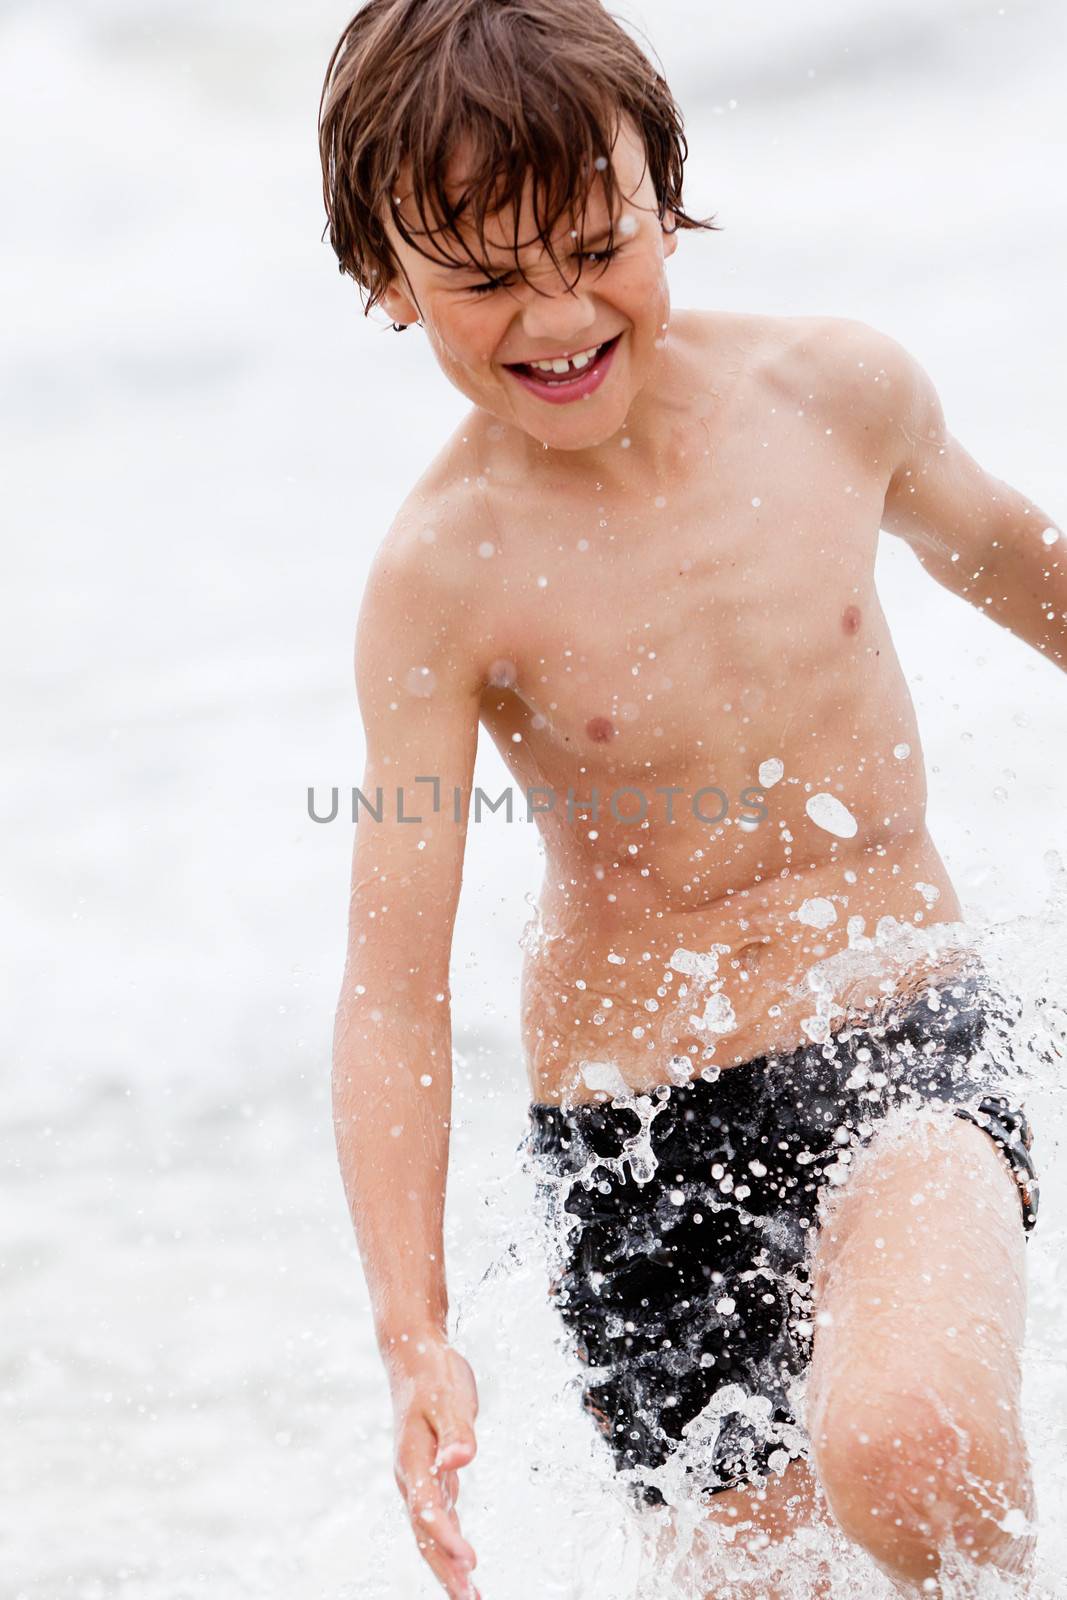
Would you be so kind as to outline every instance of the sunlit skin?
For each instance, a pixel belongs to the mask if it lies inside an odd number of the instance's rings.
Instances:
[[[479,725],[492,736],[511,774],[522,826],[524,789],[552,790],[559,805],[535,818],[546,851],[539,921],[523,967],[522,1034],[534,1100],[594,1099],[582,1063],[609,1062],[634,1091],[665,1082],[671,1054],[722,1067],[805,1042],[814,1000],[797,987],[814,961],[848,947],[850,918],[871,934],[883,916],[920,930],[960,919],[961,907],[925,822],[926,784],[915,712],[873,583],[880,527],[906,539],[930,575],[1062,665],[1067,579],[1041,510],[984,471],[949,434],[928,378],[892,339],[851,320],[671,311],[665,269],[677,237],[659,213],[638,137],[624,125],[613,156],[624,199],[614,260],[585,262],[572,291],[535,242],[528,201],[518,221],[528,283],[511,274],[514,217],[490,219],[487,270],[453,271],[392,235],[400,269],[383,302],[396,322],[420,324],[442,371],[473,409],[407,498],[373,565],[360,618],[356,669],[368,749],[362,791],[402,792],[407,817],[356,830],[349,955],[337,1021],[334,1088],[339,1144],[397,1411],[397,1473],[427,1560],[450,1596],[467,1596],[474,1553],[456,1521],[457,1472],[474,1457],[475,1382],[466,1361],[449,1347],[441,1229],[451,1100],[449,962],[467,831],[452,820],[452,790],[469,797]],[[850,1188],[849,1257],[835,1276],[834,1235],[822,1241],[824,1273],[853,1330],[847,1352],[817,1360],[824,1431],[814,1446],[830,1502],[905,1588],[937,1569],[928,1531],[909,1525],[883,1549],[840,1477],[843,1373],[879,1405],[922,1469],[927,1446],[881,1382],[877,1351],[912,1348],[914,1303],[934,1329],[954,1314],[958,1277],[931,1291],[905,1248],[898,1250],[891,1307],[862,1291],[886,1272],[876,1217],[900,1213],[899,1236],[914,1226],[915,1167],[897,1162]],[[959,1122],[938,1157],[942,1170],[972,1175],[1011,1275],[981,1311],[990,1355],[968,1390],[969,1419],[988,1444],[1005,1416],[1015,1424],[1023,1297],[1018,1199],[991,1144]],[[585,398],[552,405],[517,381],[510,364],[571,355],[620,335],[605,381]],[[717,953],[721,1032],[700,1020],[708,993],[688,992],[669,960],[676,949]],[[921,1269],[958,1258],[963,1216],[927,1208]],[[795,1462],[771,1495],[781,1527],[813,1516],[810,1468]],[[1026,1453],[1016,1428],[995,1461],[1008,1497],[1028,1505]],[[606,796],[627,785],[653,799],[645,825],[610,815]],[[753,1492],[716,1496],[712,1519],[768,1520]],[[855,825],[848,835],[817,825],[806,803],[820,793],[839,801]],[[740,802],[768,761],[780,763],[755,824]],[[729,798],[720,820],[694,815],[686,797],[713,785]],[[593,187],[577,244],[595,242],[607,218],[602,191]],[[604,800],[600,818],[563,809],[568,789],[584,800],[597,788]],[[438,776],[445,804],[434,814],[421,774]],[[814,925],[806,901],[831,905],[829,925]],[[980,1559],[1015,1559],[978,1540]],[[562,220],[558,253],[578,248]],[[677,794],[672,819],[657,789]],[[838,996],[861,1012],[865,995]]]

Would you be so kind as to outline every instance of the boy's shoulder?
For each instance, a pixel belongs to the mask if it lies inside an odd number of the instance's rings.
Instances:
[[[494,531],[485,494],[473,474],[459,470],[453,445],[445,447],[411,488],[381,538],[371,560],[360,607],[359,635],[371,653],[380,652],[382,640],[388,638],[432,662],[448,658],[453,667],[478,677],[486,650],[484,607],[479,601],[487,557],[495,552]]]
[[[492,522],[485,495],[486,484],[478,470],[472,427],[466,422],[443,446],[405,496],[377,548],[373,567],[430,588],[458,590],[466,587],[470,572],[484,558],[492,536]]]
[[[885,464],[887,442],[912,424],[921,425],[929,383],[917,362],[895,338],[870,324],[851,317],[807,314],[787,315],[685,309],[674,312],[671,325],[685,347],[693,380],[694,404],[708,388],[719,398],[734,396],[741,402],[730,409],[729,427],[763,429],[768,410],[773,408],[846,436],[873,461]]]
[[[906,349],[891,335],[859,319],[840,316],[812,315],[768,319],[771,324],[763,371],[783,395],[819,414],[833,415],[840,424],[855,424],[861,432],[880,436],[912,405],[920,370]]]
[[[911,383],[916,365],[903,346],[890,335],[859,319],[827,315],[780,315],[689,311],[682,314],[689,335],[702,341],[709,358],[725,345],[745,349],[750,377],[778,389],[781,394],[818,402],[872,394],[875,405],[883,401],[892,387]]]
[[[825,315],[733,315],[725,325],[720,313],[697,313],[700,324],[694,336],[707,341],[706,356],[713,363],[716,351],[744,350],[749,404],[742,409],[742,426],[758,417],[762,426],[766,406],[780,407],[846,439],[880,472],[890,471],[902,438],[925,427],[930,411],[931,386],[921,366],[895,337],[857,318]]]

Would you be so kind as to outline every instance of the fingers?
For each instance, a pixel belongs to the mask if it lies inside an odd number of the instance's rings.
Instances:
[[[459,1471],[473,1459],[478,1449],[473,1426],[478,1410],[477,1388],[471,1368],[460,1354],[449,1348],[426,1382],[417,1375],[411,1387],[398,1391],[402,1395],[395,1471],[421,1554],[452,1600],[479,1600],[470,1575],[477,1561],[475,1551],[462,1534],[455,1508],[459,1492]]]
[[[420,1550],[449,1593],[466,1600],[472,1593],[468,1575],[478,1559],[472,1547],[463,1537],[454,1508],[459,1486],[456,1474],[439,1472],[433,1463],[436,1438],[425,1422],[406,1430],[398,1454],[396,1478],[405,1501]]]
[[[457,1562],[447,1555],[429,1534],[416,1532],[416,1541],[420,1554],[451,1600],[470,1600],[474,1592],[470,1576],[470,1568],[465,1563]]]
[[[413,1480],[408,1501],[409,1512],[417,1535],[429,1537],[450,1560],[470,1568],[476,1564],[476,1555],[472,1547],[462,1535],[454,1508],[445,1491],[439,1474],[431,1472],[424,1477]]]
[[[443,1547],[432,1530],[438,1528],[435,1521],[420,1530],[414,1518],[416,1540],[420,1553],[451,1600],[479,1600],[471,1578],[472,1563],[458,1559]]]

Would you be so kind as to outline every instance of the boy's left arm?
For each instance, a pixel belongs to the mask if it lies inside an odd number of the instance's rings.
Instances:
[[[875,370],[885,385],[889,480],[881,526],[908,542],[930,575],[1067,671],[1067,537],[1035,503],[985,471],[949,432],[938,396],[924,369],[895,341],[881,339]]]

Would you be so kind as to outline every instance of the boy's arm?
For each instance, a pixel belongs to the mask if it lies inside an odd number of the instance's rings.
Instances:
[[[369,1287],[378,1342],[389,1375],[396,1417],[396,1472],[423,1554],[450,1594],[467,1592],[462,1562],[473,1557],[448,1503],[456,1493],[455,1469],[473,1457],[476,1396],[471,1369],[446,1343],[447,1296],[442,1235],[451,1107],[450,949],[461,882],[468,802],[477,743],[480,680],[461,620],[466,616],[432,552],[401,524],[383,544],[367,584],[357,632],[356,681],[367,746],[361,791],[382,820],[361,809],[353,852],[348,950],[334,1032],[333,1112],[340,1167]],[[460,822],[453,820],[455,790],[460,795]]]
[[[1067,538],[1043,511],[1016,490],[987,473],[949,432],[938,396],[924,369],[896,342],[879,334],[866,371],[876,373],[885,398],[883,416],[890,477],[881,526],[906,540],[932,577],[1067,670]]]

